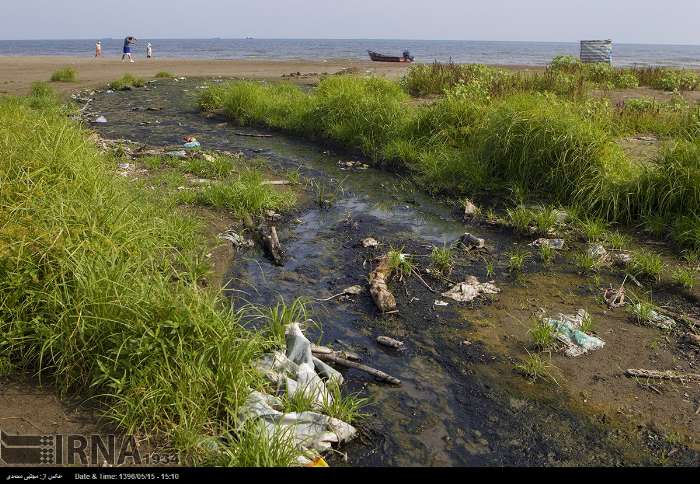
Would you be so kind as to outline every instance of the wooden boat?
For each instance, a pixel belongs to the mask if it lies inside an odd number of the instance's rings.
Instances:
[[[385,55],[372,51],[368,50],[369,57],[372,61],[381,62],[404,62],[408,63],[413,62],[414,58],[410,54],[408,51],[405,51],[401,57],[397,56],[389,56]]]

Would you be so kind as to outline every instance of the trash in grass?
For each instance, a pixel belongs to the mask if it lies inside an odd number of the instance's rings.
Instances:
[[[291,397],[299,393],[309,400],[312,408],[308,411],[283,413],[283,402],[279,397],[256,391],[251,391],[239,413],[239,424],[243,425],[247,421],[254,419],[261,423],[261,427],[266,437],[272,441],[278,432],[285,432],[289,434],[295,446],[301,453],[298,462],[301,466],[312,463],[323,452],[331,449],[332,445],[352,439],[357,432],[354,427],[336,418],[330,417],[318,412],[334,400],[326,385],[326,381],[341,385],[344,379],[339,372],[312,355],[312,345],[304,335],[298,323],[288,325],[285,334],[286,350],[283,354],[280,350],[266,355],[255,364],[257,369],[265,375],[277,388],[278,393]]]
[[[657,327],[664,330],[669,330],[674,328],[677,323],[673,318],[662,314],[653,309],[649,309],[645,319],[643,322],[649,325]],[[632,312],[635,314],[643,314],[645,313],[640,302],[633,305]]]
[[[228,230],[218,235],[218,237],[222,239],[227,240],[232,243],[235,248],[248,247],[254,247],[254,243],[251,239],[246,239],[232,230]]]
[[[583,309],[579,309],[576,315],[571,315],[559,314],[557,318],[544,318],[545,322],[554,328],[556,337],[563,345],[563,351],[566,356],[571,357],[576,357],[591,351],[602,348],[606,343],[597,337],[586,334],[581,328],[584,322],[590,318],[589,313]]]
[[[201,145],[198,141],[194,136],[186,136],[183,138],[185,142],[183,146],[188,149],[199,148]]]
[[[597,261],[601,262],[605,262],[608,257],[608,252],[602,244],[590,244],[587,250],[588,255]]]
[[[530,246],[539,247],[545,246],[553,249],[560,250],[564,248],[564,239],[555,239],[539,238],[531,243]]]
[[[458,302],[469,302],[482,295],[490,295],[499,293],[500,289],[493,284],[493,282],[480,283],[477,278],[473,276],[469,276],[465,281],[454,286],[448,291],[441,294],[443,296],[454,300]]]
[[[95,119],[95,123],[99,123],[102,124],[107,123],[107,119],[103,116],[101,116],[103,115],[99,116]]]
[[[347,441],[353,438],[357,431],[354,427],[338,419],[313,411],[282,413],[283,404],[280,398],[253,390],[249,395],[239,413],[241,425],[253,418],[261,423],[261,429],[269,440],[273,442],[277,434],[289,435],[294,445],[302,454],[296,459],[299,465],[307,465],[311,463],[318,457],[318,453],[330,450],[332,445]]]

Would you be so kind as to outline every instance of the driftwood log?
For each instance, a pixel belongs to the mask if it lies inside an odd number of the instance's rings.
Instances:
[[[668,370],[664,371],[640,369],[626,369],[625,375],[629,377],[633,377],[657,379],[680,381],[700,381],[700,374],[694,373],[685,373]]]
[[[379,310],[384,313],[396,310],[396,299],[389,289],[387,284],[392,271],[388,263],[388,258],[386,254],[379,259],[377,267],[370,273],[369,278],[370,293]]]
[[[277,265],[283,265],[285,255],[278,238],[275,226],[271,225],[261,225],[259,228],[260,239],[264,250],[267,256]]]
[[[403,342],[390,337],[384,336],[377,336],[376,340],[378,344],[396,349],[404,349],[404,344]]]
[[[400,385],[401,381],[398,379],[381,371],[363,364],[351,361],[337,356],[333,353],[313,353],[320,360],[337,364],[344,367],[357,369],[365,372],[373,376],[379,380],[396,385]]]
[[[320,355],[326,355],[330,354],[345,359],[353,361],[360,361],[360,357],[358,354],[351,351],[343,350],[336,351],[324,346],[319,346],[312,343],[311,348],[312,354],[317,357]]]

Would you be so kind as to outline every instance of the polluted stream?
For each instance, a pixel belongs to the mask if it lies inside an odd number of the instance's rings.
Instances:
[[[338,161],[354,161],[358,158],[276,133],[264,138],[235,135],[242,132],[253,134],[260,132],[235,126],[218,117],[207,117],[199,114],[194,100],[203,80],[162,80],[133,91],[96,94],[89,108],[91,120],[102,114],[108,123],[91,125],[104,138],[133,140],[150,146],[181,145],[184,135],[195,135],[205,150],[241,151],[249,158],[262,158],[274,173],[299,172],[302,177],[313,181],[307,198],[328,198],[330,203],[306,203],[277,230],[287,256],[283,266],[273,265],[258,248],[238,252],[224,280],[226,293],[236,307],[249,302],[271,307],[281,299],[289,303],[300,296],[308,301],[312,319],[319,324],[306,330],[311,340],[361,354],[362,362],[401,379],[400,387],[379,382],[356,369],[342,370],[346,380],[344,390],[369,398],[368,416],[359,423],[359,437],[328,457],[331,465],[448,466],[521,465],[625,465],[653,463],[651,453],[618,427],[602,421],[574,404],[565,391],[545,384],[529,385],[513,369],[514,361],[504,354],[490,352],[483,343],[466,341],[463,336],[471,326],[470,313],[489,301],[462,305],[439,295],[451,285],[424,275],[425,284],[413,276],[390,283],[397,300],[398,314],[380,315],[367,290],[367,277],[377,258],[393,247],[413,255],[420,271],[427,267],[432,246],[453,245],[465,231],[485,238],[492,253],[501,253],[513,245],[513,235],[499,228],[465,225],[453,208],[421,193],[412,183],[384,171],[339,166]],[[468,255],[460,257],[450,279],[458,283],[471,274],[487,282],[483,259]],[[375,340],[382,334],[405,342],[403,351],[378,345]],[[366,289],[360,296],[344,296],[322,301],[356,284]],[[496,274],[496,282],[505,298],[512,284]],[[360,241],[371,236],[382,244],[376,248],[364,248]],[[434,305],[436,299],[448,302],[447,306]]]

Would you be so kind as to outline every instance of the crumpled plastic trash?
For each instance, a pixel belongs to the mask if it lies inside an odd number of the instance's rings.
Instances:
[[[99,124],[107,123],[107,119],[103,116],[99,116],[95,119],[95,123],[101,123]]]
[[[310,342],[302,333],[298,323],[293,323],[287,327],[286,336],[286,355],[278,351],[271,354],[265,355],[256,365],[257,369],[262,372],[274,383],[278,385],[278,390],[283,389],[291,396],[300,391],[308,398],[313,399],[314,407],[321,408],[325,402],[332,403],[332,396],[328,391],[320,375],[341,385],[344,379],[339,372],[312,355]]]
[[[675,320],[667,316],[663,315],[652,309],[649,312],[649,316],[647,321],[645,322],[653,326],[655,326],[661,329],[668,330],[673,329],[677,324]],[[634,306],[634,309],[637,313],[641,312],[641,304],[637,302]]]
[[[232,243],[233,246],[237,248],[244,247],[254,247],[254,243],[251,239],[246,239],[232,230],[228,230],[218,235],[218,237],[222,239],[227,240]]]
[[[282,413],[283,404],[280,398],[257,391],[252,391],[239,411],[240,425],[251,419],[256,419],[260,422],[269,439],[273,439],[277,432],[288,432],[297,447],[305,454],[299,458],[299,464],[309,464],[312,460],[314,452],[322,452],[330,449],[332,444],[347,441],[353,438],[357,432],[354,427],[338,419],[313,411]],[[256,368],[275,384],[279,392],[292,396],[299,391],[314,401],[312,407],[319,411],[324,405],[332,402],[332,397],[321,377],[339,384],[343,383],[343,377],[339,372],[313,356],[310,342],[304,335],[298,323],[288,325],[285,335],[286,353],[278,351],[267,355],[257,362]]]
[[[602,261],[607,260],[608,256],[608,252],[602,244],[590,244],[587,251],[588,255],[597,260]]]
[[[477,278],[473,276],[469,276],[466,281],[458,284],[453,287],[448,291],[441,294],[444,297],[450,298],[458,302],[469,302],[481,295],[498,294],[501,290],[492,283],[494,282],[480,283]]]
[[[376,247],[380,244],[379,243],[375,238],[371,237],[367,237],[361,241],[362,246],[365,248],[372,248]]]
[[[354,427],[338,419],[315,412],[299,412],[281,413],[282,401],[277,397],[265,394],[257,391],[252,391],[239,411],[240,424],[244,424],[247,421],[254,418],[261,422],[268,438],[273,439],[276,433],[283,433],[291,437],[296,447],[303,450],[321,452],[331,449],[332,445],[352,439],[357,432]],[[305,464],[312,461],[306,457],[301,463]]]
[[[557,318],[545,318],[544,321],[548,324],[553,327],[556,333],[556,338],[564,345],[563,350],[565,355],[569,357],[577,357],[590,351],[602,348],[606,344],[603,340],[587,334],[580,329],[584,321],[591,316],[583,309],[579,309],[576,315],[571,315],[559,314]]]

